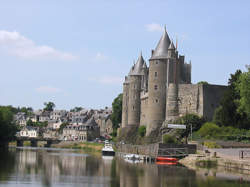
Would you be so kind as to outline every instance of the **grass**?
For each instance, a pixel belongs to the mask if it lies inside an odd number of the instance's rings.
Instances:
[[[63,142],[59,144],[55,144],[51,146],[54,147],[59,148],[78,149],[83,150],[87,152],[101,152],[102,147],[103,149],[103,144],[99,143],[85,142]]]

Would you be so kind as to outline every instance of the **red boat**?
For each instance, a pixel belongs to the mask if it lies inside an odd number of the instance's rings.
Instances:
[[[176,158],[164,157],[157,157],[156,160],[158,162],[177,162],[178,160]]]
[[[177,165],[179,163],[175,162],[161,162],[157,161],[156,164],[161,165]]]

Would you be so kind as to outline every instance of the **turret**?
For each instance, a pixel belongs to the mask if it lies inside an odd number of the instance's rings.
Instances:
[[[125,77],[125,80],[123,84],[123,93],[122,108],[122,128],[126,127],[128,124],[128,110],[129,94],[129,79],[126,75]]]
[[[144,75],[143,70],[143,65],[145,62],[142,56],[141,54],[129,75],[129,93],[128,112],[128,125],[139,125],[140,121],[140,94],[142,87],[142,76]]]
[[[147,130],[147,135],[148,135],[153,131],[161,126],[163,121],[165,120],[166,96],[166,88],[168,72],[167,70],[168,56],[168,49],[170,45],[171,42],[165,28],[162,36],[156,48],[153,53],[151,58],[149,61],[149,67],[148,100],[148,106],[147,117],[148,121]]]
[[[178,110],[178,84],[172,83],[170,83],[167,91],[168,92],[167,95],[167,104],[166,108],[167,106],[166,115],[166,121],[168,122],[173,121],[177,119],[179,115]]]

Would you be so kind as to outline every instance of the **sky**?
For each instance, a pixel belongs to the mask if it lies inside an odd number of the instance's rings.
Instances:
[[[2,0],[0,6],[0,105],[29,106],[35,109],[44,108],[44,102],[53,101],[58,109],[70,109],[76,106],[87,108],[102,108],[106,106],[111,106],[113,100],[122,90],[122,83],[130,68],[141,52],[147,64],[151,54],[151,50],[155,48],[162,34],[164,24],[170,37],[174,42],[178,37],[178,48],[179,54],[184,55],[187,62],[192,61],[192,84],[201,81],[206,81],[212,84],[226,85],[230,74],[234,73],[237,69],[246,70],[245,65],[250,63],[250,1],[246,0],[211,0],[207,1],[193,0],[128,0],[124,1],[118,0],[24,0]]]

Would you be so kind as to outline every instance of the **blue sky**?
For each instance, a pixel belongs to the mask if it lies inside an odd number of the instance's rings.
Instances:
[[[122,1],[114,0],[85,1],[81,0],[21,0],[10,0],[8,1],[0,1],[0,63],[1,67],[0,80],[0,105],[30,106],[36,109],[42,108],[44,102],[53,101],[58,109],[68,109],[78,106],[90,108],[99,108],[111,105],[113,100],[122,90],[122,80],[141,51],[146,60],[150,59],[151,49],[155,48],[162,33],[162,28],[165,24],[170,37],[174,39],[178,37],[178,53],[186,55],[186,61],[192,60],[192,83],[204,80],[212,84],[226,84],[230,74],[239,69],[245,70],[245,64],[250,64],[250,1],[218,0],[203,1],[193,0],[172,1],[164,0],[145,1],[133,0]]]

